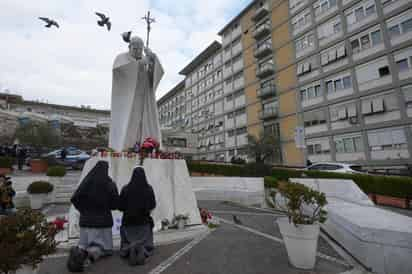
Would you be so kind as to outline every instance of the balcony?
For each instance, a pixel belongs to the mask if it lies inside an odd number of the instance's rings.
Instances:
[[[272,62],[268,62],[263,64],[257,69],[256,76],[259,78],[264,78],[274,73],[275,70],[274,65]]]
[[[262,24],[258,26],[257,25],[253,32],[253,35],[255,39],[258,39],[267,35],[271,32],[271,27],[269,22],[266,22]]]
[[[276,88],[274,84],[271,84],[264,87],[261,87],[257,92],[258,97],[263,98],[271,97],[276,96]]]
[[[270,107],[272,108],[267,108],[260,112],[259,113],[259,118],[262,120],[268,119],[275,118],[278,116],[278,108],[276,107]]]
[[[255,11],[255,13],[252,18],[255,22],[259,21],[261,19],[269,13],[269,9],[267,3],[262,6],[258,7]]]
[[[271,53],[272,53],[272,45],[270,42],[266,42],[259,45],[256,45],[254,49],[254,54],[255,58],[261,58],[266,56]]]

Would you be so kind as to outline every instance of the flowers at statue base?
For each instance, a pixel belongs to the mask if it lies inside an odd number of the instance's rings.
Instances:
[[[203,208],[198,209],[200,210],[200,214],[202,221],[203,224],[207,225],[212,218],[212,215],[207,209]]]
[[[64,230],[64,225],[69,222],[63,217],[56,217],[56,219],[50,223],[54,226],[57,231],[60,231]]]

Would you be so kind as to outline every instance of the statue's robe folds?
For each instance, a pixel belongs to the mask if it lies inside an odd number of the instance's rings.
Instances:
[[[134,59],[128,52],[117,56],[114,63],[113,70],[112,96],[111,109],[111,123],[109,143],[109,147],[117,151],[123,151],[133,147],[138,143],[142,142],[145,138],[150,137],[154,138],[160,143],[161,137],[155,93],[159,83],[164,73],[163,69],[158,59],[155,55],[152,60],[145,56],[139,60]]]

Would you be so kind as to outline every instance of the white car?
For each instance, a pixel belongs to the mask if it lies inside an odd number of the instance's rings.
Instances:
[[[324,162],[326,163],[316,163],[306,168],[305,170],[310,170],[327,172],[344,173],[350,174],[357,173],[364,173],[361,166],[360,165],[343,163],[339,163],[331,162],[333,163],[328,163]]]

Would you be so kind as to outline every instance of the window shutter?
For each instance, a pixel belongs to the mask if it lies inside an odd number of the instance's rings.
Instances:
[[[383,98],[377,98],[372,100],[373,113],[377,113],[384,112],[384,109]]]
[[[378,133],[370,133],[368,134],[368,138],[369,146],[371,147],[375,146],[379,146],[379,142]]]
[[[357,115],[356,105],[351,105],[349,106],[348,107],[348,116],[349,118],[356,117]]]
[[[329,56],[327,51],[326,53],[322,53],[321,56],[321,64],[322,66],[328,64],[329,60]]]
[[[329,62],[335,61],[337,58],[337,50],[335,49],[333,49],[329,51]]]
[[[393,141],[392,140],[392,134],[390,130],[382,132],[380,132],[378,133],[379,143],[381,145],[392,145]]]
[[[346,50],[344,45],[340,46],[337,50],[337,58],[342,58],[346,56]]]
[[[399,129],[397,130],[393,130],[391,131],[392,135],[393,144],[403,144],[407,143],[405,133],[403,129]]]
[[[298,67],[298,75],[302,75],[304,71],[304,64],[299,64]]]
[[[364,100],[366,101],[362,101],[362,114],[364,115],[371,114],[372,112],[372,104],[370,100]]]
[[[346,120],[347,118],[347,111],[346,107],[344,107],[340,109],[339,108],[338,115],[339,120]]]

